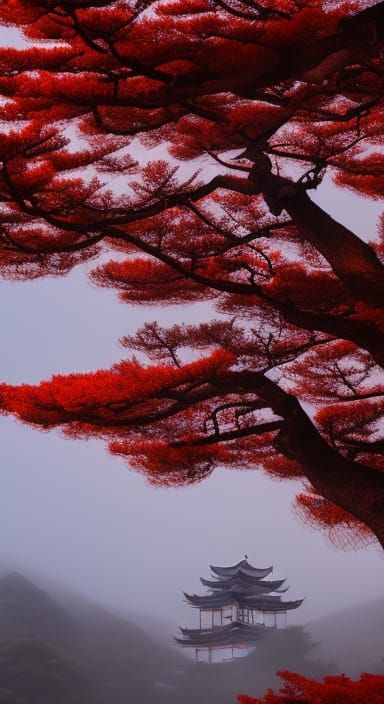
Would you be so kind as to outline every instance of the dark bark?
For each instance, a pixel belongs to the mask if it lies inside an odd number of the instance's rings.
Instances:
[[[377,305],[384,302],[384,267],[373,249],[346,227],[335,220],[319,206],[309,198],[306,187],[301,182],[295,183],[287,178],[272,173],[272,165],[269,157],[257,146],[253,156],[255,162],[250,172],[250,179],[262,194],[270,210],[274,215],[278,215],[284,210],[289,214],[303,240],[313,245],[315,249],[323,255],[335,274],[355,298]]]
[[[326,259],[338,277],[356,297],[373,304],[382,304],[384,300],[384,268],[373,249],[348,229],[336,221],[309,198],[308,194],[302,189],[297,189],[294,195],[284,200],[284,207],[294,221],[303,239],[311,243]]]
[[[285,439],[291,455],[297,460],[304,474],[316,490],[327,499],[351,514],[370,528],[384,547],[384,473],[352,461],[342,456],[326,442],[301,406],[297,398],[287,393],[271,380],[256,373],[244,372],[243,377],[246,388],[257,392],[264,401],[268,403],[275,413],[285,420]]]

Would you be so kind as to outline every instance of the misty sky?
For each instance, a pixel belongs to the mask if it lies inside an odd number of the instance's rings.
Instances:
[[[298,484],[274,481],[255,471],[216,471],[212,477],[194,488],[153,489],[121,460],[106,455],[102,441],[68,441],[57,432],[41,433],[7,418],[1,418],[2,459],[0,519],[1,563],[47,574],[121,610],[151,612],[170,621],[194,622],[194,616],[182,602],[182,590],[199,591],[198,576],[208,576],[209,563],[234,563],[247,553],[251,561],[260,566],[275,565],[276,576],[287,578],[292,598],[306,597],[304,604],[290,619],[303,622],[358,601],[383,594],[384,561],[377,547],[347,554],[329,546],[324,535],[307,528],[292,512],[291,501]],[[126,353],[117,343],[118,338],[153,316],[164,323],[188,318],[186,308],[151,310],[120,304],[113,293],[90,285],[84,271],[79,269],[66,278],[24,283],[1,282],[0,324],[3,334],[1,365],[1,379],[8,382],[37,381],[55,372],[82,371],[108,366]],[[205,312],[201,308],[189,310],[189,319]]]
[[[274,564],[276,577],[287,577],[291,598],[307,597],[301,609],[288,617],[291,622],[305,622],[353,603],[383,595],[384,559],[377,547],[350,553],[340,552],[328,543],[324,534],[310,530],[292,513],[291,502],[299,484],[274,481],[258,472],[220,471],[196,487],[180,489],[153,489],[121,460],[107,455],[102,442],[65,440],[58,432],[40,433],[7,418],[0,418],[1,448],[0,565],[39,572],[63,582],[121,611],[145,611],[174,622],[195,623],[196,616],[182,603],[182,591],[200,591],[198,576],[209,576],[208,563],[225,564],[236,562],[247,553],[251,562],[262,567]],[[0,326],[2,331],[0,380],[11,383],[39,381],[55,372],[84,371],[108,366],[126,355],[117,340],[146,321],[156,319],[165,324],[205,317],[209,311],[202,306],[152,310],[119,303],[114,293],[91,286],[83,268],[63,278],[24,283],[1,282]],[[356,205],[352,198],[325,188],[320,198],[332,199],[333,215],[370,239],[378,208]]]

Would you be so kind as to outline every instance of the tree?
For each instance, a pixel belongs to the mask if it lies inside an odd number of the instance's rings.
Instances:
[[[281,672],[280,675],[283,679],[283,684],[277,695],[270,689],[262,699],[250,697],[242,694],[238,698],[240,704],[299,704],[332,704],[336,702],[343,704],[364,704],[368,701],[373,704],[382,704],[384,700],[384,677],[380,675],[363,674],[358,681],[354,681],[344,675],[332,676],[325,677],[323,682],[318,682],[293,673]]]
[[[54,702],[58,704],[79,704],[89,694],[85,671],[78,663],[59,654],[54,647],[47,642],[36,638],[14,640],[3,643],[0,648],[0,701],[6,704],[50,704]]]
[[[384,394],[380,374],[383,361],[384,244],[374,233],[356,233],[332,217],[321,195],[324,182],[367,199],[380,199],[384,190],[384,169],[382,157],[384,3],[281,0],[175,0],[110,2],[106,0],[13,0],[0,6],[0,21],[20,27],[32,44],[22,49],[0,50],[3,135],[1,149],[1,272],[12,279],[66,274],[73,266],[114,250],[114,260],[98,263],[91,276],[95,284],[116,289],[121,299],[132,305],[209,301],[218,313],[209,323],[161,329],[155,322],[123,340],[123,345],[141,355],[104,371],[55,377],[36,386],[1,386],[2,410],[40,428],[61,427],[72,437],[105,437],[112,453],[125,457],[155,484],[193,482],[204,478],[217,466],[258,466],[278,478],[302,477],[306,490],[297,499],[297,511],[345,545],[371,539],[373,532],[384,545],[384,495],[382,415]]]
[[[257,691],[264,691],[273,681],[276,671],[282,670],[297,671],[312,678],[319,678],[339,671],[339,666],[329,660],[324,661],[317,657],[316,650],[320,644],[313,640],[311,635],[303,626],[292,626],[285,629],[272,629],[266,634],[262,647],[258,648],[248,656],[244,663],[252,677],[252,684],[248,684],[251,688],[255,686],[255,673],[257,673]]]

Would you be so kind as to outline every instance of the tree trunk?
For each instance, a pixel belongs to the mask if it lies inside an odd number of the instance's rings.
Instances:
[[[269,404],[273,411],[285,420],[285,438],[290,452],[299,463],[303,472],[316,491],[327,499],[352,515],[370,528],[384,548],[384,473],[345,458],[326,442],[305,412],[296,398],[283,390],[273,381],[256,373],[244,372],[242,375],[246,388],[252,389]]]

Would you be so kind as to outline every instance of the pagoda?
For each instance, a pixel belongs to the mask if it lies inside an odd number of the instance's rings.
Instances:
[[[241,649],[242,654],[248,654],[265,634],[267,628],[287,627],[287,612],[298,608],[304,600],[283,601],[281,596],[289,588],[284,586],[285,580],[268,579],[274,567],[258,568],[251,565],[246,557],[235,565],[226,567],[210,566],[212,573],[211,579],[200,578],[201,583],[210,591],[206,595],[191,595],[184,593],[186,602],[199,611],[199,628],[194,629],[180,628],[182,635],[174,639],[180,646],[194,648],[196,662],[201,661],[201,653],[205,654],[204,661],[212,663],[212,657],[217,651],[224,650],[230,651],[229,659],[234,659],[236,649]]]

